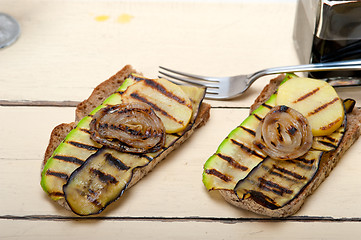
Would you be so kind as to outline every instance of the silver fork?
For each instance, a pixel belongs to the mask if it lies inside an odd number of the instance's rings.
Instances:
[[[288,66],[271,68],[266,69],[250,74],[225,77],[209,77],[186,73],[159,66],[161,77],[165,78],[173,82],[180,84],[188,83],[207,87],[205,98],[222,100],[234,98],[241,95],[258,79],[266,75],[285,73],[302,72],[328,71],[339,70],[361,70],[361,59],[358,60],[351,60],[335,62]],[[360,79],[347,81],[343,81],[343,85],[361,85]]]

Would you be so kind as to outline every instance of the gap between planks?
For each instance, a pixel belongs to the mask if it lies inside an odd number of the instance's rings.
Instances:
[[[47,215],[29,215],[23,216],[5,215],[0,217],[0,219],[7,220],[17,220],[40,221],[96,221],[100,220],[107,221],[148,221],[173,222],[216,222],[228,224],[232,224],[248,222],[337,222],[341,223],[350,222],[361,222],[361,217],[344,217],[338,218],[323,216],[294,216],[283,218],[261,218],[228,218],[206,217],[126,217],[128,216],[120,217],[83,217],[77,216],[71,217],[71,216]]]
[[[0,106],[7,107],[75,107],[81,102],[77,101],[54,101],[38,100],[32,101],[34,100],[0,100]],[[227,106],[212,106],[213,109],[249,109],[249,107]]]
[[[75,107],[81,102],[77,101],[52,101],[40,100],[36,101],[26,100],[0,100],[0,106],[13,107]]]

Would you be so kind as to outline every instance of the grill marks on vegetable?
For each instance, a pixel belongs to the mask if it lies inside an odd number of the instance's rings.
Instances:
[[[257,114],[253,114],[253,115],[258,121],[262,121],[264,119],[261,117]]]
[[[261,105],[269,109],[272,109],[274,107],[266,103],[262,103]]]
[[[330,128],[331,128],[342,120],[342,118],[337,118],[337,119],[326,126],[320,128],[323,130],[326,130]]]
[[[345,119],[342,125],[334,132],[331,135],[314,137],[314,140],[312,148],[314,149],[326,151],[331,151],[337,148],[342,140],[345,132],[345,130],[346,116]]]
[[[148,78],[143,77],[139,75],[130,74],[128,77],[129,78],[134,79],[132,80],[138,81],[147,80]]]
[[[293,191],[287,188],[283,187],[275,182],[269,181],[263,178],[260,178],[258,179],[259,183],[259,187],[267,191],[271,191],[278,195],[282,196],[285,194],[292,194],[293,192]]]
[[[294,171],[287,170],[286,168],[278,167],[277,165],[273,165],[273,171],[270,172],[270,174],[277,175],[281,177],[287,178],[287,179],[304,180],[305,178],[305,176],[303,176]]]
[[[79,128],[79,131],[86,133],[90,135],[90,133],[89,129],[81,128]],[[90,118],[91,117],[93,116],[89,114]]]
[[[220,159],[224,160],[229,167],[240,170],[240,171],[247,172],[250,170],[248,166],[243,165],[238,162],[234,157],[226,155],[222,153],[218,153],[216,154]],[[248,156],[258,158],[260,162],[261,161],[264,160],[264,156],[249,148],[242,143],[234,139],[230,139],[231,143],[235,145],[238,149]],[[214,169],[205,169],[205,173],[213,176],[225,182],[230,182],[234,180],[234,177],[223,173],[218,170]],[[253,135],[253,131],[249,131],[245,130]]]
[[[333,142],[333,140],[329,141],[324,141],[320,140],[319,143],[323,144],[325,146],[332,148],[336,148],[337,146],[331,142]]]
[[[146,84],[156,90],[169,98],[173,99],[179,103],[185,105],[186,105],[186,103],[185,99],[182,99],[170,92],[166,90],[166,88],[162,86],[162,85],[151,79],[146,79],[144,80]],[[187,105],[191,110],[192,108],[192,106],[188,105]]]
[[[240,128],[252,135],[255,136],[256,136],[256,131],[253,130],[249,128],[242,126],[240,126]]]
[[[290,135],[294,135],[297,131],[297,130],[298,129],[293,126],[291,126],[291,127],[287,129],[287,130]]]
[[[80,158],[69,155],[54,155],[53,158],[62,162],[66,164],[70,164],[74,165],[73,168],[76,168],[82,165],[85,161],[85,159],[80,159]],[[68,144],[79,149],[83,149],[86,150],[90,152],[90,154],[95,152],[100,149],[99,148],[91,145],[74,141],[67,141],[63,144]],[[54,171],[50,169],[49,168],[46,172],[46,176],[50,176],[64,180],[64,184],[65,183],[69,177],[70,173]],[[59,196],[63,193],[50,193],[53,195]],[[89,133],[85,131],[87,134]]]
[[[100,181],[106,184],[111,183],[109,184],[114,184],[118,183],[118,181],[115,177],[110,174],[105,173],[97,169],[93,168],[90,169],[91,174],[96,175],[98,177]],[[90,188],[89,190],[91,190]]]
[[[70,156],[66,156],[56,155],[52,157],[55,159],[60,160],[68,163],[72,163],[80,166],[80,164],[81,166],[84,162],[85,161],[78,158]]]
[[[91,145],[85,144],[79,142],[71,141],[66,142],[76,147],[85,149],[91,151],[96,151],[100,148]]]
[[[61,197],[60,198],[64,197],[64,193],[60,192],[51,192],[48,194],[52,197],[57,198]]]
[[[206,169],[205,172],[207,174],[212,175],[220,179],[225,182],[229,182],[232,181],[232,177],[226,175],[215,169]]]
[[[308,117],[313,116],[319,113],[329,107],[333,105],[333,104],[337,104],[337,103],[342,100],[338,97],[336,97],[330,101],[325,103],[310,111],[306,114],[304,115]],[[316,95],[320,92],[320,88],[318,87],[312,90],[300,97],[292,103],[303,104],[303,103],[301,102]],[[341,121],[341,118],[338,118],[338,119],[331,123],[327,126],[323,128],[322,129],[322,130],[326,130],[330,128]]]
[[[241,150],[245,151],[246,152],[251,156],[253,156],[259,158],[263,160],[264,158],[265,157],[254,150],[246,146],[242,143],[235,140],[236,139],[231,139],[231,142],[241,148]]]
[[[302,96],[293,102],[295,103],[300,102],[313,95],[317,93],[315,92],[317,92],[321,89],[318,87],[316,88]]]
[[[147,79],[143,78],[145,79],[140,79],[137,81],[143,80],[146,85],[151,88],[158,92],[169,99],[175,101],[181,105],[185,106],[190,109],[192,109],[192,105],[186,103],[186,100],[181,98],[166,90],[166,88],[159,83],[152,79]],[[144,96],[139,92],[135,92],[130,94],[131,97],[139,101],[146,103],[151,106],[154,110],[160,113],[164,116],[172,120],[173,121],[180,123],[178,124],[183,124],[183,121],[181,121],[177,119],[165,110],[160,107],[145,96]]]
[[[57,172],[49,170],[47,170],[46,173],[46,175],[51,176],[57,177],[58,178],[67,180],[69,176],[66,174],[61,172]]]
[[[122,171],[127,170],[131,169],[130,168],[130,167],[126,165],[120,160],[115,157],[109,153],[105,154],[105,160],[110,164],[113,166],[114,166],[118,169]]]
[[[220,153],[218,153],[217,156],[226,161],[232,166],[235,168],[239,169],[243,171],[247,171],[249,168],[240,164],[235,160],[232,157],[224,155]]]
[[[308,116],[314,115],[319,112],[335,103],[341,100],[337,97],[335,98],[329,102],[326,103],[318,107],[312,111],[308,113]]]
[[[314,176],[316,174],[320,160],[322,155],[322,151],[311,150],[304,157],[293,160],[283,161],[279,161],[268,157],[249,173],[246,178],[238,182],[235,191],[240,199],[252,198],[252,199],[265,207],[272,209],[276,209],[282,207],[294,198],[307,184]]]
[[[164,116],[168,118],[173,120],[174,121],[180,123],[178,124],[183,124],[183,122],[177,119],[171,115],[166,111],[161,108],[156,104],[150,101],[145,97],[142,96],[138,93],[132,93],[131,96],[132,97],[135,99],[136,99],[149,105],[155,110],[159,112]]]

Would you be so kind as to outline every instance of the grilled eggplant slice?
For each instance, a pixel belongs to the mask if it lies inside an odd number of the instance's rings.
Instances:
[[[343,101],[345,109],[346,114],[347,113],[351,113],[356,104],[356,101],[353,99],[347,98],[349,99],[346,99]]]
[[[311,150],[305,156],[293,160],[281,161],[270,158],[269,157],[252,170],[250,174],[246,178],[239,181],[235,188],[235,192],[240,199],[252,198],[253,200],[261,205],[270,209],[276,209],[282,207],[298,195],[300,192],[314,176],[316,174],[323,151]]]
[[[83,165],[75,170],[71,175],[68,181],[63,187],[66,199],[72,211],[80,215],[88,215],[98,213],[106,207],[110,203],[117,199],[126,188],[132,177],[132,171],[134,168],[143,166],[149,163],[153,159],[148,157],[145,155],[139,155],[122,153],[110,148],[103,148],[96,153],[92,155]]]

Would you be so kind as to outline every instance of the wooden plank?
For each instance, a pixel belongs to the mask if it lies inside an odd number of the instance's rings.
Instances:
[[[246,94],[231,101],[207,101],[213,106],[209,123],[197,131],[184,145],[156,167],[152,172],[99,215],[89,218],[81,218],[53,203],[40,188],[40,168],[51,130],[60,123],[74,121],[74,107],[76,103],[88,97],[95,86],[115,73],[126,64],[130,64],[150,77],[157,77],[157,67],[161,65],[197,74],[219,76],[247,73],[271,66],[298,64],[292,41],[293,22],[296,1],[288,3],[262,1],[262,8],[259,3],[248,1],[237,3],[156,2],[112,1],[12,0],[1,2],[1,11],[6,12],[18,19],[22,28],[22,35],[14,45],[1,51],[0,58],[0,116],[0,183],[1,187],[0,206],[0,239],[72,239],[95,238],[174,239],[357,239],[360,233],[361,211],[358,201],[361,197],[359,175],[360,169],[361,141],[356,142],[322,185],[306,202],[302,209],[295,216],[285,219],[269,219],[234,207],[225,202],[217,192],[207,192],[201,181],[203,164],[229,132],[248,115],[248,108],[255,98],[271,77],[259,79]],[[361,104],[359,88],[336,89],[342,98],[354,98]]]
[[[228,224],[229,223],[189,221],[191,222],[175,221],[149,221],[145,220],[125,221],[63,221],[41,220],[37,221],[19,220],[14,221],[0,220],[0,226],[2,230],[0,233],[0,239],[25,239],[32,240],[55,239],[83,239],[87,238],[96,239],[117,239],[122,238],[158,240],[159,239],[188,239],[192,240],[205,239],[227,239],[231,240],[242,239],[252,240],[271,239],[307,239],[311,240],[328,239],[332,240],[345,239],[358,239],[361,231],[359,222],[279,222],[244,222]]]
[[[297,60],[292,41],[293,17],[295,10],[295,2],[278,4],[263,2],[261,9],[258,4],[242,3],[149,2],[117,1],[88,1],[32,0],[27,1],[15,0],[2,2],[2,11],[11,14],[19,21],[22,28],[22,35],[15,44],[0,53],[1,77],[0,100],[64,101],[65,100],[80,101],[87,97],[95,86],[114,74],[126,64],[131,64],[148,77],[157,77],[159,65],[199,74],[216,76],[233,75],[243,73],[250,73],[270,66],[296,64]],[[247,94],[236,101],[214,102],[216,104],[231,106],[248,106],[268,80],[260,79]],[[129,16],[129,21],[118,21],[125,16]],[[99,16],[104,16],[105,21],[97,20]],[[273,21],[263,21],[268,18]],[[268,29],[273,29],[272,34]]]
[[[203,164],[210,155],[214,153],[219,144],[233,128],[237,126],[248,114],[248,109],[232,109],[216,108],[211,110],[211,117],[208,124],[198,130],[181,148],[174,152],[133,188],[128,190],[123,197],[108,207],[100,216],[105,217],[185,217],[218,218],[238,218],[261,217],[243,210],[235,208],[224,201],[217,192],[207,192],[202,183],[201,178]],[[0,181],[2,188],[2,196],[0,200],[0,216],[25,216],[29,215],[54,216],[66,216],[70,217],[75,215],[59,207],[50,200],[42,190],[40,186],[40,168],[44,151],[52,128],[60,122],[67,122],[73,118],[73,109],[69,108],[31,107],[0,107],[0,116],[6,116],[0,126],[0,131],[3,135],[0,139]],[[358,157],[361,153],[361,141],[358,141],[347,153],[331,174],[321,186],[308,200],[297,216],[314,216],[318,217],[329,216],[335,218],[356,218],[361,217],[361,209],[356,199],[361,199],[361,182],[357,181],[361,167]],[[22,118],[26,115],[26,125]]]
[[[74,121],[75,115],[74,108],[50,107],[0,107],[0,114],[2,117],[0,128],[1,135],[0,142],[0,150],[1,154],[0,158],[3,160],[42,159],[46,147],[48,143],[51,131],[57,125],[61,123],[68,123]]]
[[[246,74],[268,67],[298,64],[296,53],[292,41],[293,23],[296,2],[284,3],[272,3],[262,2],[262,7],[253,3],[222,3],[166,2],[160,3],[119,1],[73,1],[15,0],[2,3],[2,11],[11,14],[20,22],[22,29],[21,37],[15,44],[1,52],[0,59],[1,66],[0,77],[2,84],[0,90],[0,100],[9,104],[21,101],[80,101],[88,97],[94,87],[117,72],[126,64],[131,64],[148,77],[157,77],[159,64],[183,71],[204,75],[219,76]],[[265,77],[260,79],[242,96],[232,101],[210,101],[213,106],[249,106],[271,77]],[[350,97],[360,100],[359,88],[341,90],[341,97]],[[105,20],[100,22],[98,16],[103,16]],[[128,16],[128,21],[118,20]]]

